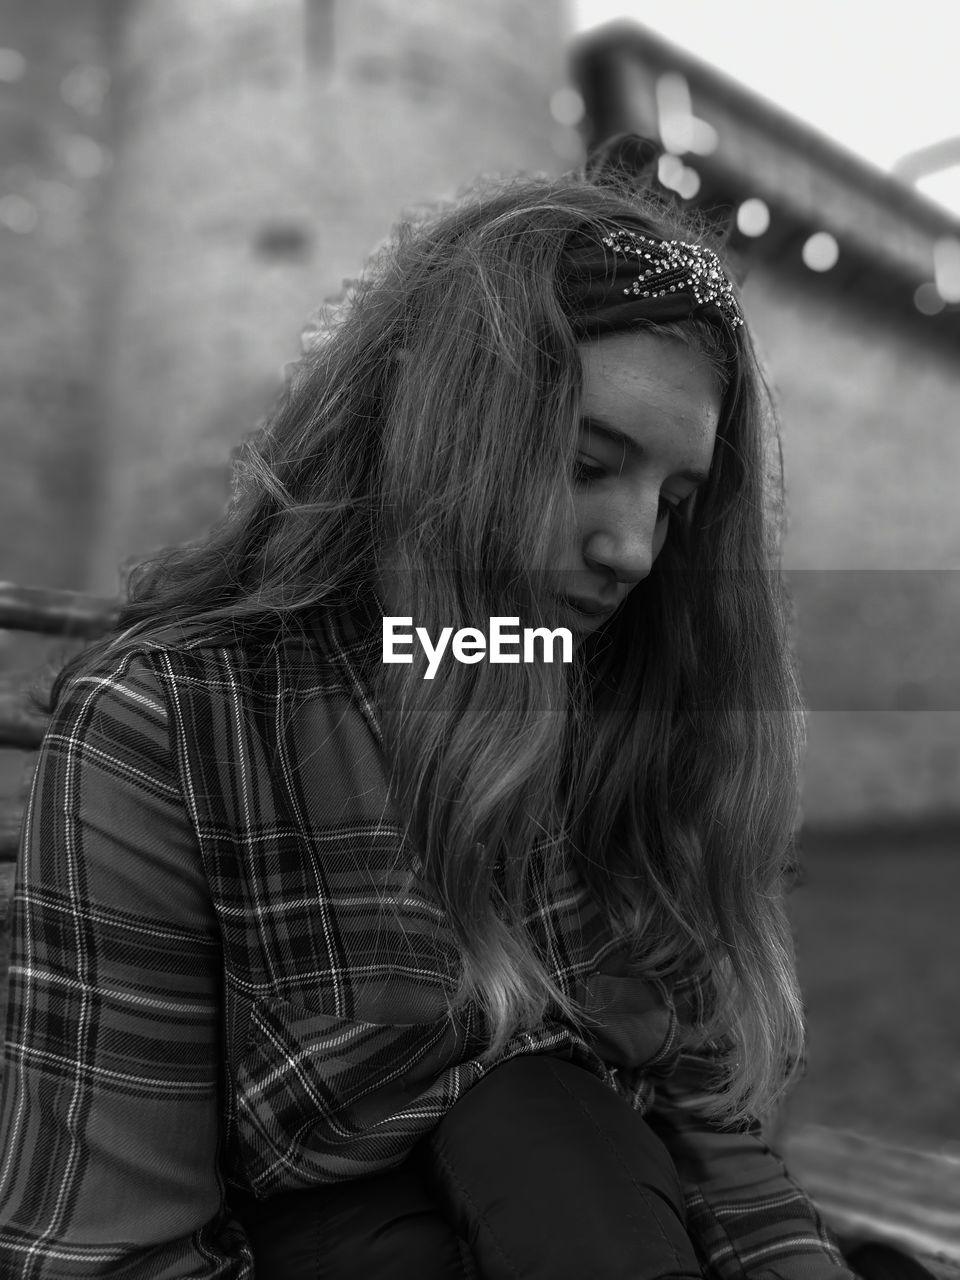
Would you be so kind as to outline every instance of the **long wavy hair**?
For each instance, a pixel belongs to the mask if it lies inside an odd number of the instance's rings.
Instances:
[[[382,665],[375,681],[397,802],[426,880],[437,894],[460,943],[464,966],[456,1001],[477,1000],[488,1017],[491,1056],[517,1031],[553,1014],[581,1018],[572,990],[549,976],[549,943],[528,927],[534,906],[571,859],[594,899],[632,947],[637,972],[666,983],[697,976],[706,994],[693,1035],[717,1054],[718,1072],[710,1109],[731,1121],[767,1110],[801,1052],[802,1021],[783,895],[796,819],[801,722],[783,599],[770,536],[765,434],[771,411],[749,337],[740,329],[732,352],[711,324],[695,319],[653,328],[666,340],[688,342],[713,363],[723,399],[714,461],[708,481],[677,515],[655,567],[606,626],[579,646],[574,663],[443,663],[429,682],[419,666]],[[271,418],[239,454],[233,499],[224,520],[201,542],[167,551],[135,572],[117,628],[128,635],[171,624],[227,622],[240,637],[246,628],[303,629],[312,611],[343,602],[371,586],[371,566],[380,566],[415,621],[435,637],[446,624],[481,626],[494,614],[520,616],[526,626],[551,622],[550,556],[573,528],[573,481],[582,375],[574,318],[564,300],[565,252],[573,236],[599,238],[614,225],[665,238],[708,239],[674,210],[632,188],[579,173],[558,178],[521,178],[484,184],[456,202],[401,226],[368,266],[293,375]]]

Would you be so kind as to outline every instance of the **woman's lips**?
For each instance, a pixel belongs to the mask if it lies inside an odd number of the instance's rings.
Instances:
[[[611,616],[619,606],[618,604],[606,605],[599,602],[582,600],[565,596],[561,599],[568,609],[588,623],[593,623],[598,625]]]

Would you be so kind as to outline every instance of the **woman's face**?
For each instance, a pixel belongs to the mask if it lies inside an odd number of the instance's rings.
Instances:
[[[645,331],[617,333],[582,345],[583,384],[575,493],[575,528],[568,544],[558,550],[551,580],[563,606],[557,623],[580,633],[597,630],[622,603],[633,588],[647,576],[669,533],[670,509],[689,497],[705,480],[712,461],[720,409],[720,396],[715,373],[705,356],[681,342]]]

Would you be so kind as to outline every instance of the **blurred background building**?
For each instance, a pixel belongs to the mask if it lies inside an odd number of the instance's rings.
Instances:
[[[480,171],[536,167],[551,157],[549,97],[564,76],[565,36],[560,0],[520,6],[507,0],[419,1],[386,0],[6,0],[0,80],[4,156],[0,197],[0,250],[4,279],[3,429],[5,451],[3,573],[23,581],[115,591],[118,561],[202,528],[223,507],[227,451],[253,427],[277,389],[280,367],[298,352],[298,331],[310,311],[355,271],[406,205],[449,193]]]
[[[480,172],[563,168],[580,161],[585,146],[623,128],[649,135],[662,149],[657,180],[726,229],[763,359],[780,404],[790,502],[784,554],[796,598],[799,654],[811,712],[806,801],[808,830],[841,832],[842,850],[869,849],[869,873],[838,856],[820,863],[820,892],[797,905],[813,1017],[812,1068],[827,1045],[814,1114],[846,1123],[856,1111],[935,1137],[960,1099],[960,1032],[943,1011],[955,997],[945,937],[955,938],[956,844],[960,820],[960,500],[960,224],[957,217],[647,28],[621,23],[575,39],[568,0],[4,0],[0,41],[0,579],[114,595],[121,561],[198,533],[221,512],[228,493],[229,453],[268,409],[307,315],[358,268],[404,207],[448,194]],[[866,1042],[883,1069],[865,1079],[858,1054]],[[0,633],[0,670],[16,659],[14,640]],[[940,831],[937,859],[925,859],[926,832]],[[885,1063],[888,1037],[913,1048]],[[856,1036],[834,1034],[858,1010]],[[834,1028],[817,1041],[817,1017]]]
[[[121,561],[198,532],[220,513],[228,491],[228,454],[268,407],[306,315],[358,267],[404,206],[452,192],[479,172],[561,168],[580,159],[584,146],[626,129],[658,141],[662,189],[708,213],[728,234],[766,366],[781,407],[790,502],[784,552],[797,603],[799,652],[811,711],[806,811],[811,824],[952,820],[960,814],[960,675],[955,638],[960,620],[960,507],[953,494],[960,467],[960,219],[709,66],[634,23],[608,25],[573,41],[565,1],[351,0],[6,0],[0,56],[0,270],[2,476],[0,482],[1,576],[14,581],[114,593]]]

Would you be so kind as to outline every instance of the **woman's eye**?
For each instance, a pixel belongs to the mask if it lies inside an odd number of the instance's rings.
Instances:
[[[578,460],[574,463],[574,478],[577,483],[587,483],[594,482],[603,478],[606,473],[604,467]]]

